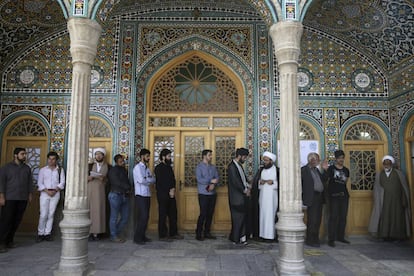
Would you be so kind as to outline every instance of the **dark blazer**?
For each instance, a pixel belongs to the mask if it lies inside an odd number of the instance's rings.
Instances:
[[[313,199],[314,193],[314,183],[312,175],[311,170],[308,165],[306,165],[301,168],[302,190],[302,197],[303,205],[308,206],[312,206]],[[323,186],[324,184],[324,189],[323,193],[325,194],[326,188],[326,182],[328,178],[327,174],[325,171],[322,173],[318,170]],[[325,195],[323,197],[325,200]]]
[[[229,203],[231,212],[233,208],[235,211],[244,212],[245,210],[246,196],[244,192],[245,186],[244,188],[243,182],[238,169],[236,165],[235,166],[234,161],[232,161],[228,166],[228,193]]]

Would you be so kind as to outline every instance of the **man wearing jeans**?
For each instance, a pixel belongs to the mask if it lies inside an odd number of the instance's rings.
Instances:
[[[200,162],[196,168],[196,174],[198,190],[198,195],[200,210],[200,214],[198,218],[196,232],[196,239],[200,241],[207,239],[217,239],[210,232],[211,225],[215,207],[216,201],[217,196],[215,188],[218,184],[219,178],[217,168],[211,164],[212,158],[212,151],[207,149],[202,151],[202,162]],[[204,236],[202,235],[204,232]]]
[[[125,161],[123,156],[119,154],[114,156],[115,166],[109,170],[108,175],[110,186],[110,193],[108,194],[108,198],[110,205],[110,218],[109,222],[110,232],[110,237],[111,241],[121,243],[125,242],[125,239],[121,238],[120,235],[122,232],[128,221],[129,209],[129,205],[128,198],[130,191],[131,186],[128,177],[125,167]]]
[[[38,235],[35,242],[40,242],[44,240],[48,241],[52,241],[51,233],[53,225],[55,211],[60,199],[60,191],[64,189],[65,183],[65,173],[62,167],[58,166],[59,155],[55,152],[52,151],[47,154],[47,166],[40,169],[38,177],[38,189],[40,192],[40,212],[38,228]]]

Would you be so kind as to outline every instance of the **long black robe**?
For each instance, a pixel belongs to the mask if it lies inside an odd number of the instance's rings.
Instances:
[[[229,205],[231,214],[232,229],[230,234],[229,239],[234,242],[239,242],[242,237],[246,235],[246,225],[248,205],[248,198],[244,192],[245,188],[240,174],[236,165],[233,160],[228,166],[228,181],[229,185],[228,190]]]

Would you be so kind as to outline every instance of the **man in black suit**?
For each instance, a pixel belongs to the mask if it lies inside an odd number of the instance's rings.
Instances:
[[[322,207],[325,202],[324,191],[324,184],[327,180],[327,173],[325,173],[329,166],[327,161],[322,162],[321,166],[323,170],[322,173],[317,167],[320,163],[320,158],[318,154],[313,152],[307,156],[308,164],[301,168],[302,186],[302,195],[303,205],[307,207],[307,223],[306,244],[313,247],[320,247],[319,232],[322,216]]]
[[[236,151],[236,156],[228,166],[228,193],[231,216],[232,227],[229,239],[237,245],[247,245],[246,238],[246,227],[248,208],[248,197],[250,197],[250,186],[248,182],[242,166],[249,154],[248,150],[244,148],[238,148]]]

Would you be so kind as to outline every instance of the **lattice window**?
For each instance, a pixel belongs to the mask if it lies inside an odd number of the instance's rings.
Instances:
[[[302,140],[316,140],[315,136],[311,127],[305,123],[301,122],[300,123],[300,128],[299,139]]]
[[[186,61],[176,66],[164,74],[156,83],[152,95],[152,112],[233,112],[239,112],[238,95],[238,91],[233,81],[221,70],[198,56],[195,55]]]
[[[175,137],[173,136],[157,136],[155,137],[154,138],[154,151],[153,155],[154,159],[154,163],[155,165],[159,164],[160,160],[159,161],[160,157],[159,155],[162,149],[168,149],[172,152],[171,154],[171,158],[173,162],[174,160],[174,155]]]
[[[380,134],[376,128],[372,125],[371,124],[362,122],[363,123],[357,123],[351,126],[346,133],[345,138],[345,140],[365,140],[378,141],[382,140]]]
[[[101,120],[95,119],[90,119],[89,132],[89,137],[96,137],[107,138],[111,138],[111,132],[107,126]]]
[[[375,165],[376,165],[375,151],[350,151],[350,171],[353,172],[350,176],[351,182],[351,190],[372,190],[375,179],[376,169]]]
[[[228,185],[228,181],[227,168],[228,164],[234,155],[234,153],[236,146],[236,137],[232,136],[215,136],[215,149],[216,157],[215,164],[217,168],[219,174],[220,184]]]
[[[31,119],[26,119],[19,121],[14,124],[9,131],[8,136],[34,136],[38,137],[43,136],[47,136],[46,130],[45,129],[41,123],[35,120]]]
[[[414,137],[414,122],[412,122],[410,126],[409,136],[410,135],[412,137]]]
[[[172,127],[176,126],[176,118],[174,117],[150,117],[149,124],[149,126],[156,127]]]
[[[26,164],[28,164],[32,171],[33,179],[33,185],[36,186],[37,184],[39,171],[41,166],[40,162],[41,160],[41,148],[29,147],[27,148],[26,149]]]
[[[204,137],[200,136],[196,137],[188,136],[185,138],[184,169],[185,167],[184,184],[187,187],[197,187],[197,182],[195,174],[196,167],[201,160],[201,150],[199,149],[204,149],[205,142]]]

